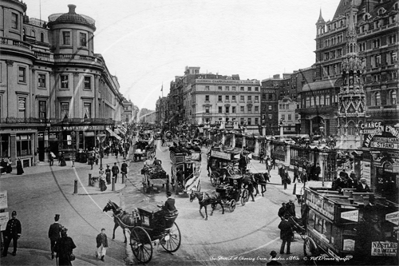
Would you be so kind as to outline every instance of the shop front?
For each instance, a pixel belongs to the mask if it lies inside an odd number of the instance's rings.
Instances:
[[[0,144],[1,158],[10,157],[14,166],[18,158],[21,160],[23,167],[29,167],[35,165],[35,159],[36,148],[35,141],[37,133],[37,130],[33,129],[14,128],[0,131]]]
[[[361,162],[361,172],[363,177],[369,178],[371,187],[375,192],[391,201],[398,203],[399,168],[399,130],[392,125],[383,125],[380,123],[369,123],[362,126],[362,131],[364,138],[362,150],[363,152],[363,159]]]

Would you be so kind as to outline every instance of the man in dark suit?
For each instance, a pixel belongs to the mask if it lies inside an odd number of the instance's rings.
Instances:
[[[116,182],[117,184],[117,180],[119,171],[119,167],[118,167],[116,162],[115,162],[113,167],[112,168],[112,172],[115,184]]]
[[[53,260],[54,258],[54,248],[56,244],[56,242],[60,239],[61,235],[61,231],[62,225],[58,223],[60,216],[59,214],[56,214],[54,218],[55,222],[52,224],[51,224],[49,229],[48,236],[50,238],[51,250],[51,254]]]
[[[281,231],[280,232],[280,238],[282,241],[281,247],[280,250],[280,254],[284,254],[285,245],[287,244],[287,250],[286,254],[291,254],[290,251],[291,240],[294,235],[293,232],[290,222],[288,220],[289,216],[290,215],[286,213],[283,218],[278,227]]]
[[[371,191],[368,185],[367,184],[366,178],[362,177],[360,180],[360,182],[356,188],[356,192],[371,192]]]
[[[12,238],[13,241],[13,251],[12,255],[14,256],[16,255],[17,247],[17,242],[19,238],[21,235],[21,225],[20,221],[16,218],[17,214],[15,210],[12,213],[12,218],[7,222],[6,229],[4,232],[4,237],[5,241],[4,244],[3,257],[7,256],[8,252],[8,248]]]
[[[169,190],[167,193],[167,199],[163,207],[162,208],[166,213],[170,212],[169,213],[177,211],[177,210],[175,206],[175,199],[171,198],[172,194]]]

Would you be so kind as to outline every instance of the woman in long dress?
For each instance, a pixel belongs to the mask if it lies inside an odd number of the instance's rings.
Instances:
[[[12,171],[12,162],[10,157],[8,157],[7,166],[6,173],[11,173]]]

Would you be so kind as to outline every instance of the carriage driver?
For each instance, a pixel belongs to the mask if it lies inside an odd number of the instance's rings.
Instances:
[[[171,197],[172,195],[172,194],[169,190],[167,193],[167,199],[163,205],[156,205],[161,208],[162,212],[162,216],[164,217],[169,216],[175,214],[179,213],[178,212],[175,206],[175,199]]]

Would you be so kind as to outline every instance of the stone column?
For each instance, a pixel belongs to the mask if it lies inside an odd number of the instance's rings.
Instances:
[[[10,151],[9,155],[10,155],[12,161],[15,162],[16,162],[17,155],[16,146],[17,146],[16,143],[16,133],[12,134],[10,134]]]
[[[266,136],[266,126],[262,126],[262,136]]]
[[[319,155],[318,161],[320,169],[321,169],[320,176],[322,180],[322,185],[324,188],[325,171],[326,162],[328,154],[324,152],[320,152]]]
[[[255,147],[253,156],[257,158],[259,158],[260,147],[259,138],[255,138]]]
[[[231,147],[234,148],[235,148],[235,134],[233,134],[231,142]]]
[[[265,147],[266,145],[265,150],[265,154],[266,152],[265,156],[269,156],[270,159],[271,157],[271,142],[270,140],[266,140],[266,144]]]
[[[222,140],[221,141],[224,146],[226,139],[226,132],[224,131],[220,134],[222,134]]]
[[[290,146],[288,143],[286,146],[286,153],[285,160],[284,164],[289,168],[290,168],[290,158],[291,160],[290,156],[291,158],[290,154],[291,156],[290,151]]]

